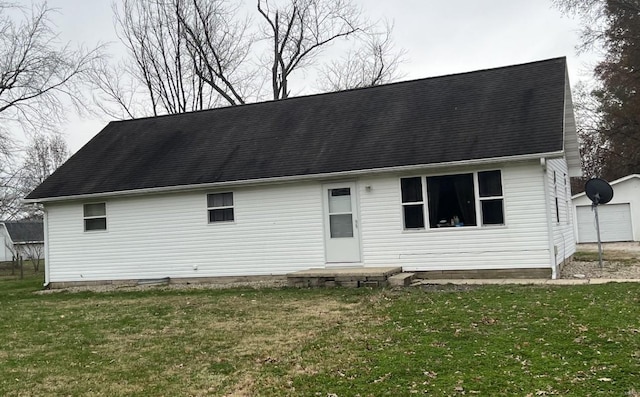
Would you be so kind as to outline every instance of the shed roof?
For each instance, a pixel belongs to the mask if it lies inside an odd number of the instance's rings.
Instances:
[[[425,165],[563,151],[566,69],[564,57],[524,64],[397,83],[373,87],[173,115],[111,122],[97,135],[26,198],[32,200],[125,191],[284,177],[292,177],[406,166]]]
[[[10,237],[14,244],[33,242],[44,242],[44,228],[42,222],[30,221],[6,221],[2,222],[5,226]]]
[[[624,183],[631,180],[636,181],[640,181],[640,174],[632,174],[625,176],[615,180],[609,183],[613,187],[614,187],[619,184]],[[572,196],[572,199],[576,199],[580,197],[586,196],[586,192],[584,191],[579,193]]]

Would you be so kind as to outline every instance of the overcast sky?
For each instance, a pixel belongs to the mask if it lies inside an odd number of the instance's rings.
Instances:
[[[394,40],[397,46],[407,50],[406,61],[402,66],[403,80],[414,79],[522,63],[562,56],[567,56],[571,83],[590,78],[590,70],[597,58],[591,54],[576,55],[575,47],[579,38],[579,21],[563,16],[551,6],[550,0],[359,0],[371,19],[388,18],[394,22]],[[99,42],[114,42],[111,48],[114,53],[119,49],[113,26],[111,0],[48,0],[49,7],[57,8],[59,12],[54,19],[60,31],[62,40],[70,40],[91,46]],[[82,119],[72,115],[65,134],[72,153],[76,151],[104,127],[109,119]]]

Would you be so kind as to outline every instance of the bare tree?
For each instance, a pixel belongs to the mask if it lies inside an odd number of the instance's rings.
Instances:
[[[591,119],[597,119],[591,131],[583,130],[583,144],[591,146],[586,156],[598,154],[598,157],[587,161],[598,162],[598,175],[607,179],[614,179],[628,174],[640,172],[640,100],[636,94],[640,89],[640,75],[637,68],[640,63],[640,48],[638,44],[640,37],[640,2],[636,0],[555,0],[554,4],[564,12],[571,15],[577,15],[582,21],[583,27],[581,49],[598,48],[603,52],[603,58],[594,69],[594,74],[599,84],[584,96],[583,102],[590,104]]]
[[[157,115],[160,111],[168,113],[179,113],[188,110],[197,110],[203,108],[202,97],[197,95],[201,85],[195,74],[187,52],[185,38],[181,31],[181,26],[178,22],[177,11],[184,2],[156,0],[144,1],[124,0],[120,9],[114,5],[115,18],[119,27],[118,34],[132,56],[133,65],[130,65],[129,70],[144,86],[150,99],[153,114]]]
[[[20,245],[16,250],[22,256],[27,258],[32,264],[34,271],[37,272],[40,270],[40,266],[44,255],[44,244],[36,242],[29,242]]]
[[[365,28],[361,10],[348,0],[292,0],[284,7],[270,7],[268,0],[258,0],[257,7],[260,14],[267,23],[268,27],[265,31],[265,35],[272,43],[271,80],[273,99],[279,99],[288,98],[290,91],[288,84],[290,75],[297,69],[306,66],[311,63],[317,54],[329,44],[339,39],[354,35]]]
[[[21,199],[29,193],[39,185],[69,158],[69,153],[66,142],[62,136],[58,134],[36,134],[32,138],[30,143],[26,149],[24,155],[24,160],[20,169],[14,181],[15,187],[13,190],[17,192],[20,199],[14,212],[14,218],[17,217],[24,219],[42,219],[42,208],[38,205],[24,205]]]
[[[32,138],[30,143],[25,152],[23,165],[20,170],[18,179],[19,185],[18,189],[21,193],[21,198],[25,196],[38,186],[68,159],[69,155],[67,144],[63,137],[58,134],[36,134]],[[38,219],[42,218],[42,208],[38,205],[29,205],[27,206],[21,205],[22,218],[33,219]]]
[[[386,23],[384,29],[380,32],[365,33],[366,40],[363,45],[350,52],[343,58],[337,61],[332,61],[321,69],[318,84],[323,91],[334,91],[373,86],[387,83],[396,80],[401,77],[398,70],[405,54],[405,50],[396,50],[391,37],[393,29],[392,24]]]
[[[3,168],[0,172],[0,219],[5,220],[19,218],[22,203],[23,193],[20,188],[19,173],[15,166],[15,161],[12,157],[2,163]]]
[[[101,66],[99,75],[94,80],[98,89],[98,98],[107,114],[131,117],[139,116],[139,94],[143,92],[148,104],[146,114],[177,113],[223,105],[239,105],[255,99],[263,99],[263,87],[270,86],[268,97],[275,99],[287,98],[291,93],[290,80],[295,71],[317,64],[316,57],[340,39],[353,38],[364,43],[367,50],[358,53],[361,61],[368,56],[376,57],[366,80],[375,84],[394,78],[399,57],[392,55],[391,31],[381,34],[370,33],[373,25],[363,18],[361,9],[351,0],[282,0],[276,4],[265,0],[257,0],[257,13],[262,24],[259,31],[231,0],[124,0],[121,6],[115,6],[119,36],[132,57],[125,65],[125,71],[138,86],[122,78],[122,72],[107,65]]]
[[[29,8],[19,6],[10,1],[0,0],[0,216],[6,219],[21,217],[21,200],[24,195],[23,179],[24,175],[19,166],[19,161],[13,154],[21,150],[18,138],[12,135],[21,129],[27,137],[35,130],[41,133],[50,133],[56,131],[65,118],[69,107],[84,108],[85,100],[84,90],[95,62],[101,58],[102,46],[90,50],[80,47],[74,47],[69,43],[61,43],[50,18],[55,10],[48,7],[45,3],[33,5]]]
[[[610,45],[615,45],[616,40],[612,40],[612,36],[610,30],[612,20],[615,19],[614,13],[619,12],[626,13],[631,15],[640,13],[640,2],[637,0],[552,0],[553,5],[566,15],[575,16],[579,18],[582,22],[582,30],[580,43],[577,48],[579,52]]]
[[[250,20],[246,19],[236,21],[238,13],[238,6],[233,7],[223,0],[188,0],[190,6],[178,8],[178,16],[186,37],[190,54],[198,77],[217,93],[224,102],[232,105],[245,104],[247,95],[246,90],[250,87],[255,74],[242,66],[247,60],[254,37],[247,32]]]
[[[0,121],[0,149],[5,147],[9,134],[7,124],[17,123],[27,129],[54,130],[58,122],[63,121],[69,101],[78,107],[82,106],[82,88],[94,60],[100,57],[100,47],[92,50],[74,48],[69,44],[60,44],[49,17],[53,11],[44,4],[33,6],[29,11],[0,0]],[[14,20],[14,15],[19,15],[23,18],[18,21]]]
[[[226,0],[125,0],[120,4],[113,5],[118,35],[128,50],[131,59],[116,66],[105,62],[98,67],[94,79],[98,106],[108,115],[116,118],[179,113],[210,108],[221,103],[240,104],[245,103],[243,85],[246,80],[239,67],[244,60],[250,47],[249,42],[244,36],[247,22],[235,22],[237,8],[231,7]],[[139,101],[140,93],[147,101]]]
[[[67,160],[69,156],[67,144],[63,137],[59,134],[52,134],[48,135],[40,134],[36,134],[32,138],[30,143],[25,152],[21,173],[22,184],[24,189],[30,191],[34,189],[40,184]]]

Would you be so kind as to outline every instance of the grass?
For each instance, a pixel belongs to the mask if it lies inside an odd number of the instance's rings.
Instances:
[[[635,252],[621,251],[613,250],[605,248],[603,251],[603,260],[610,261],[615,261],[624,264],[634,264],[640,262],[640,253]],[[596,251],[578,250],[574,255],[574,260],[578,261],[593,262],[597,262],[599,259],[599,254],[597,250]]]
[[[640,286],[635,283],[564,287],[498,286],[390,290],[374,289],[273,289],[192,290],[152,289],[103,293],[34,293],[42,284],[39,274],[23,280],[0,281],[0,396],[36,395],[143,396],[155,395],[302,396],[396,396],[422,394],[441,396],[481,395],[488,396],[637,396],[640,389]]]
[[[0,281],[13,280],[17,280],[21,277],[32,278],[37,277],[44,278],[44,265],[43,260],[40,260],[39,265],[38,271],[33,270],[35,269],[33,262],[30,260],[24,260],[23,262],[22,273],[20,267],[15,267],[13,262],[9,261],[0,261]]]

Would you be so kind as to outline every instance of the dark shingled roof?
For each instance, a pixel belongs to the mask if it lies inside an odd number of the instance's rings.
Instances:
[[[34,221],[26,222],[23,221],[19,222],[11,222],[7,221],[3,222],[13,243],[40,242],[44,242],[44,228],[42,222],[32,222]]]
[[[566,63],[564,57],[526,64],[391,84],[381,86],[167,116],[112,122],[26,198],[37,199],[140,189],[340,172],[555,152],[563,150],[563,128]]]

